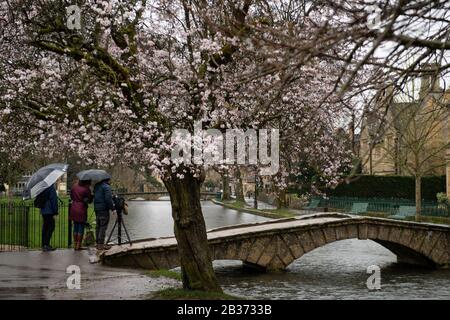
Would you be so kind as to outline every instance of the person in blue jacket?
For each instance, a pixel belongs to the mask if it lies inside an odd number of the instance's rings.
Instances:
[[[54,217],[58,214],[59,207],[58,206],[58,198],[55,185],[52,185],[43,191],[43,197],[46,199],[44,207],[40,209],[43,218],[42,237],[42,248],[43,252],[52,251],[56,249],[50,246],[50,241],[52,236],[55,229],[55,221]]]
[[[110,245],[104,245],[106,232],[109,222],[110,216],[110,211],[114,211],[114,207],[111,187],[110,184],[110,180],[108,179],[96,184],[94,188],[94,208],[96,216],[96,241],[98,250],[105,250],[110,249]]]

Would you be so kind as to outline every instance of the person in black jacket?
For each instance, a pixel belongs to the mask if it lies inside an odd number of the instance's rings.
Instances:
[[[42,237],[42,250],[45,252],[56,250],[50,246],[50,241],[52,236],[55,229],[55,222],[54,218],[58,213],[58,198],[55,186],[53,185],[44,190],[41,196],[45,198],[45,204],[40,210],[41,214],[43,218]]]
[[[105,240],[106,231],[109,223],[110,215],[110,211],[114,211],[114,207],[111,187],[110,184],[110,179],[101,182],[95,185],[94,192],[94,208],[96,216],[96,241],[98,250],[106,250],[110,248],[110,246],[104,244]]]

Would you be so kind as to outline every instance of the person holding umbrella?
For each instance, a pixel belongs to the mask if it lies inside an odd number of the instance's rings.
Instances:
[[[94,208],[96,216],[96,241],[98,250],[107,250],[111,248],[111,246],[105,244],[105,238],[110,216],[110,211],[115,211],[110,183],[111,176],[103,170],[85,170],[76,175],[82,180],[86,180],[97,181],[94,188]]]
[[[44,207],[40,208],[41,214],[43,218],[42,237],[43,252],[52,251],[56,248],[51,247],[50,243],[53,233],[55,229],[55,217],[58,213],[59,206],[58,205],[58,198],[55,185],[52,185],[45,190],[42,194],[45,200]]]
[[[68,166],[67,164],[52,164],[38,170],[28,181],[25,187],[23,196],[24,200],[35,198],[34,205],[41,210],[40,212],[43,218],[42,237],[42,249],[44,252],[56,250],[50,246],[50,241],[55,229],[55,222],[54,218],[58,213],[59,208],[58,205],[58,198],[55,184],[61,176],[62,176],[67,172]]]
[[[92,203],[93,199],[93,196],[90,188],[91,182],[90,180],[79,180],[71,189],[71,198],[72,202],[70,208],[69,218],[73,223],[73,234],[74,250],[81,250],[82,243],[84,235],[84,231],[87,220],[89,203]]]

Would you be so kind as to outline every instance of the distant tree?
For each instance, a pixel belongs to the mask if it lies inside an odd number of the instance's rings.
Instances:
[[[15,159],[15,157],[9,154],[0,152],[0,186],[1,190],[6,192],[5,185],[13,186],[20,178],[29,168],[24,161],[24,159]]]
[[[216,187],[216,183],[215,185],[214,181],[210,180],[205,180],[204,184],[203,185],[207,188],[211,189]]]
[[[147,174],[146,177],[147,182],[155,188],[155,189],[160,190],[164,189],[164,185],[159,181],[152,175],[151,174]]]
[[[243,184],[243,180],[241,170],[239,167],[240,166],[235,166],[234,170],[235,176],[235,189],[236,201],[241,202],[245,202],[245,198]]]
[[[419,99],[413,100],[409,103],[397,104],[390,109],[392,116],[392,122],[389,126],[394,129],[395,139],[382,139],[380,146],[385,151],[387,158],[404,172],[415,178],[415,189],[416,219],[420,221],[420,215],[422,207],[422,202],[421,181],[423,176],[437,174],[446,164],[446,152],[450,145],[448,138],[448,108],[450,100],[442,91],[438,89],[433,92],[433,88],[427,88],[426,92],[422,91]],[[409,89],[405,89],[408,99],[414,99],[414,93],[416,91],[413,86]]]

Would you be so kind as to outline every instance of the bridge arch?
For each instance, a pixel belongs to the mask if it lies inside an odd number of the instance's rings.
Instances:
[[[290,232],[268,235],[224,243],[212,246],[212,250],[214,259],[242,260],[247,265],[272,271],[282,270],[308,252],[333,242],[350,239],[373,240],[397,255],[397,262],[425,266],[441,266],[447,264],[449,258],[447,234],[443,232],[421,229],[406,228],[395,224],[373,224],[361,221],[350,222],[350,223],[329,224],[307,229]]]

